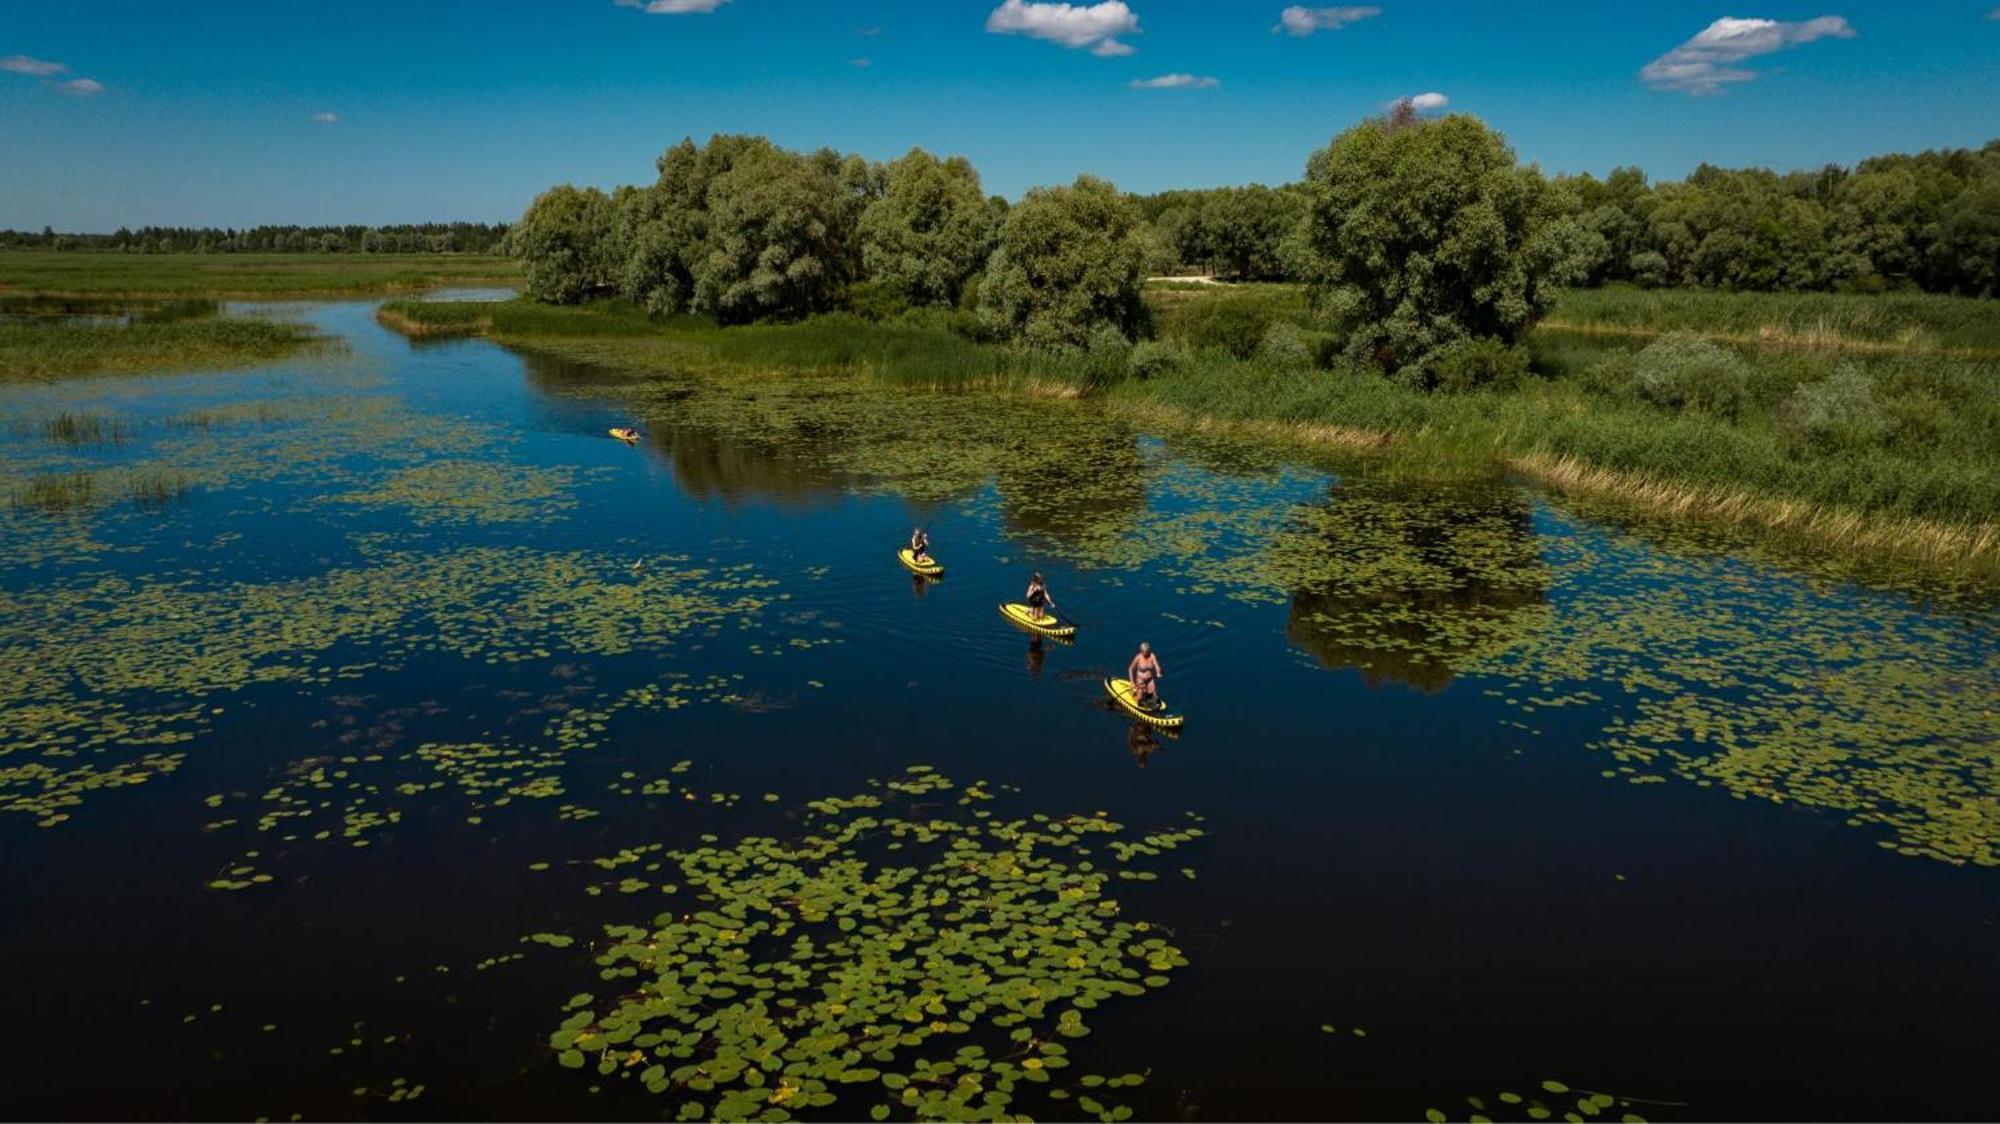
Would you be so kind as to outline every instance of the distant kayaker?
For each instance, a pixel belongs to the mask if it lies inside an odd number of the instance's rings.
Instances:
[[[921,526],[913,529],[910,539],[910,548],[913,559],[918,562],[925,563],[930,562],[929,551],[930,541],[927,533]]]
[[[1055,607],[1042,575],[1038,572],[1033,574],[1023,598],[1037,621],[1047,619]]]
[[[1146,642],[1141,642],[1135,655],[1128,666],[1127,678],[1132,685],[1134,703],[1142,707],[1153,708],[1159,705],[1157,683],[1163,676],[1163,668],[1159,659]]]

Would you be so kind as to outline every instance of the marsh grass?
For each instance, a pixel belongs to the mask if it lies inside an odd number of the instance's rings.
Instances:
[[[120,444],[131,435],[131,427],[123,420],[103,415],[64,411],[44,421],[43,430],[48,439],[57,443],[74,446],[105,443]]]
[[[83,325],[71,323],[0,324],[0,382],[51,379],[85,375],[160,373],[235,367],[279,358],[322,340],[309,327],[256,318],[202,318],[116,325]]]
[[[238,297],[324,296],[418,291],[438,286],[514,282],[521,276],[520,262],[506,257],[450,254],[142,254],[0,251],[0,291],[73,296],[193,296]]]
[[[182,470],[160,466],[141,466],[91,471],[76,471],[39,474],[15,486],[9,499],[13,510],[50,515],[68,514],[94,509],[123,500],[145,511],[161,511],[184,499],[193,485],[189,476]]]

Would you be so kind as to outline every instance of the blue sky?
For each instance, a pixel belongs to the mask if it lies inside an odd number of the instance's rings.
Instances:
[[[0,227],[98,230],[149,223],[194,225],[511,219],[540,188],[561,181],[603,185],[650,180],[656,153],[685,135],[757,131],[796,148],[826,145],[887,159],[915,145],[969,157],[1001,195],[1091,171],[1136,191],[1297,178],[1311,149],[1398,96],[1432,93],[1504,130],[1522,157],[1553,171],[1602,171],[1624,163],[1676,178],[1701,161],[1793,168],[1852,161],[1875,152],[1979,144],[2000,134],[2000,10],[1993,0],[1735,0],[1704,2],[1389,0],[1293,13],[1265,0],[1120,0],[1071,8],[1014,0],[841,3],[798,0],[650,0],[657,7],[714,10],[647,13],[644,0],[343,0],[339,3],[0,0]]]

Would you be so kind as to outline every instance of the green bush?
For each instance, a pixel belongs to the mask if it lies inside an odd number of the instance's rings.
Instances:
[[[1794,446],[1824,452],[1864,449],[1880,445],[1889,430],[1889,421],[1876,397],[1871,380],[1860,368],[1844,364],[1831,378],[1797,387],[1782,412],[1783,428]]]
[[[1086,386],[1092,390],[1109,386],[1124,379],[1129,372],[1130,358],[1133,348],[1130,342],[1117,327],[1107,323],[1098,325],[1091,333],[1083,367]]]
[[[872,279],[852,284],[847,290],[845,304],[849,310],[870,320],[881,321],[896,318],[911,310],[912,304],[902,283],[898,281]]]
[[[1663,409],[1730,419],[1738,417],[1750,392],[1750,366],[1736,353],[1691,333],[1675,332],[1661,337],[1631,358],[1630,393]]]
[[[1529,373],[1529,353],[1522,345],[1510,345],[1491,337],[1458,341],[1437,351],[1429,364],[1429,389],[1456,392],[1485,388],[1506,389],[1518,385]]]
[[[1313,365],[1315,356],[1312,343],[1298,326],[1284,322],[1274,322],[1265,328],[1258,347],[1258,355],[1269,363],[1286,368],[1299,368]]]
[[[1141,342],[1134,347],[1128,359],[1128,374],[1133,378],[1143,380],[1170,373],[1178,368],[1184,359],[1179,347],[1170,340],[1148,340]]]

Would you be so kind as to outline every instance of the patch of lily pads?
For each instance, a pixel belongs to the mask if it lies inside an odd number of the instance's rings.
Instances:
[[[1040,1110],[1120,1122],[1132,1114],[1114,1093],[1144,1083],[1144,1074],[1075,1074],[1067,1043],[1087,1036],[1099,1007],[1141,1000],[1189,963],[1166,929],[1129,917],[1115,890],[1137,865],[1200,840],[1200,826],[1165,827],[1135,838],[1101,813],[1007,818],[990,811],[993,790],[918,766],[853,796],[812,801],[795,834],[683,848],[636,846],[598,860],[619,893],[657,900],[650,921],[610,925],[588,943],[603,995],[574,995],[549,1043],[558,1065],[631,1082],[665,1099],[676,1120],[786,1120],[805,1114],[927,1120],[1012,1120]],[[565,948],[566,934],[534,934],[530,941]]]

